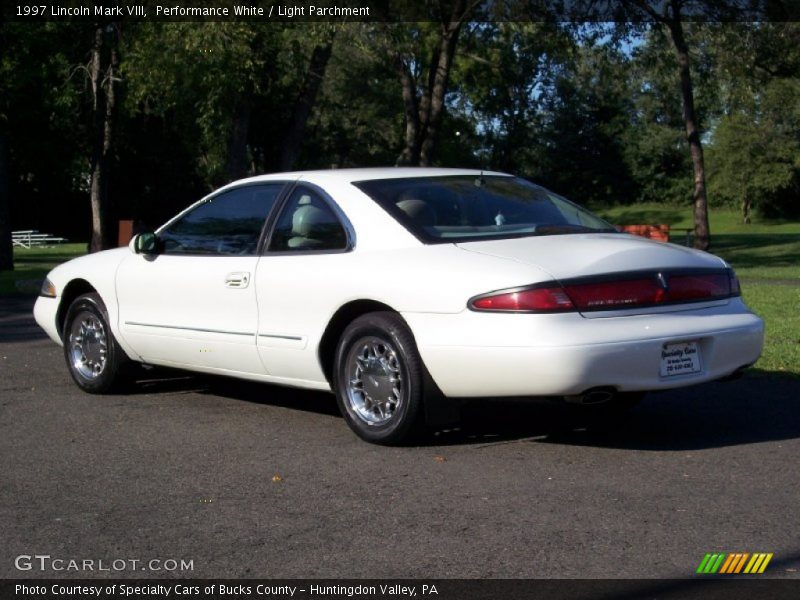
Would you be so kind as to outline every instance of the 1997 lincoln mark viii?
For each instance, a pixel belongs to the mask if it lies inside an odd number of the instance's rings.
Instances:
[[[87,392],[104,393],[118,383],[126,362],[135,361],[334,392],[347,423],[363,440],[396,444],[439,409],[459,397],[563,396],[576,402],[629,405],[647,391],[685,386],[732,376],[758,359],[763,344],[763,322],[744,305],[734,271],[721,259],[707,253],[626,235],[577,205],[541,187],[509,175],[468,170],[387,168],[274,174],[233,182],[194,204],[153,233],[138,234],[127,247],[78,258],[55,268],[45,281],[34,310],[37,323],[62,347],[73,380]]]

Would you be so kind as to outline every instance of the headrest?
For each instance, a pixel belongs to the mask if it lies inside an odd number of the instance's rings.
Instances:
[[[417,198],[407,198],[400,201],[395,205],[405,213],[416,223],[423,226],[434,226],[436,223],[436,215],[433,209],[424,201]]]
[[[315,231],[322,225],[324,225],[331,220],[324,210],[310,204],[303,204],[294,211],[292,221],[292,236],[311,237]]]

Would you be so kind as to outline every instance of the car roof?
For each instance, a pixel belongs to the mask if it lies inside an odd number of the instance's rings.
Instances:
[[[483,171],[474,169],[441,168],[419,167],[377,167],[375,168],[354,168],[300,171],[266,174],[239,180],[227,185],[234,185],[281,180],[302,180],[312,182],[324,182],[349,183],[369,180],[447,176],[468,175],[485,175],[508,176],[508,174],[491,171]]]

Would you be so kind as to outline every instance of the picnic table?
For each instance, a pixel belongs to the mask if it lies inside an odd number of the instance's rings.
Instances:
[[[669,234],[672,232],[682,232],[686,234],[685,243],[686,247],[691,247],[694,228],[683,228],[675,227],[665,224],[656,225],[642,224],[634,225],[618,225],[617,229],[626,233],[665,242],[669,241]]]

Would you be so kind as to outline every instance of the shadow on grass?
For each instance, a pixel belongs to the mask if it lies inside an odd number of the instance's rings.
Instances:
[[[792,234],[712,234],[712,251],[721,254],[736,268],[797,266],[800,262],[800,235]]]
[[[694,450],[800,438],[800,380],[782,377],[772,373],[756,371],[737,381],[706,384],[689,388],[652,393],[639,405],[628,412],[610,416],[593,413],[580,407],[542,399],[515,398],[465,400],[462,404],[462,421],[458,427],[430,432],[413,443],[425,446],[472,445],[511,442],[542,443],[653,451]],[[146,379],[137,383],[129,390],[130,394],[186,391],[338,417],[337,403],[331,394],[205,375],[188,375],[179,371],[156,369]]]
[[[686,211],[680,208],[670,209],[659,208],[657,209],[650,209],[632,206],[610,217],[617,225],[644,224],[652,225],[661,224],[673,224],[681,221],[685,215]]]

